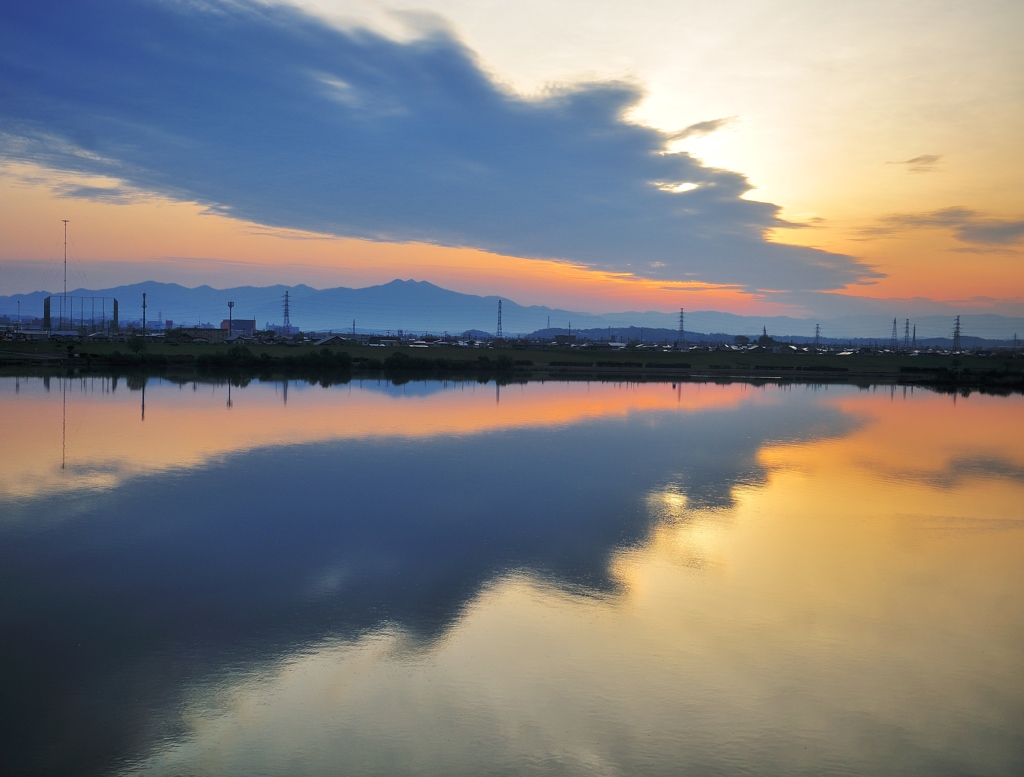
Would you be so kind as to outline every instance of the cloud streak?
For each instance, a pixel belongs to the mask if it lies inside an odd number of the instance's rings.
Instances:
[[[989,246],[1001,246],[1016,243],[1024,239],[1024,219],[1002,219],[985,216],[977,211],[962,207],[951,207],[926,213],[910,214],[892,214],[879,220],[878,224],[867,229],[865,233],[875,236],[886,236],[918,229],[939,229],[952,231],[957,239],[966,243]]]
[[[766,234],[782,224],[777,206],[743,198],[751,187],[743,175],[704,166],[688,154],[666,152],[673,135],[628,123],[623,115],[643,97],[636,85],[594,82],[553,90],[541,99],[525,99],[495,84],[467,49],[445,32],[425,29],[418,38],[403,43],[366,30],[342,31],[293,8],[252,3],[86,0],[72,4],[14,3],[0,5],[0,156],[110,178],[122,189],[163,194],[266,225],[380,240],[474,247],[517,256],[562,259],[645,277],[739,284],[749,289],[821,290],[877,276],[869,267],[849,256],[768,242]],[[683,135],[707,134],[729,120],[719,119],[690,126]],[[113,193],[82,189],[65,194],[109,199]]]
[[[908,172],[915,173],[924,173],[936,171],[938,163],[942,160],[942,155],[927,154],[925,155],[920,155],[910,159],[896,162],[889,162],[888,164],[900,165],[905,166]]]
[[[687,127],[682,130],[667,134],[667,140],[676,141],[692,137],[701,137],[712,133],[732,123],[736,117],[726,117],[717,119],[698,122]]]

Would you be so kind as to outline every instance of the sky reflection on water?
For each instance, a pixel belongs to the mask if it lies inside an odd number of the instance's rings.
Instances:
[[[13,771],[176,774],[766,773],[1015,774],[1024,762],[1024,523],[1024,455],[1022,398],[961,397],[862,390],[699,385],[530,384],[503,388],[499,403],[493,385],[291,387],[287,406],[280,383],[234,387],[229,411],[224,388],[148,382],[146,420],[142,422],[139,391],[41,381],[0,379],[3,433],[32,461],[11,464],[0,479],[4,688],[3,750]],[[53,459],[66,388],[71,469]]]

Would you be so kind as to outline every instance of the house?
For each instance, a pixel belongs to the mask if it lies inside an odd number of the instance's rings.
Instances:
[[[340,346],[349,344],[350,340],[339,335],[329,335],[312,343],[315,346]]]

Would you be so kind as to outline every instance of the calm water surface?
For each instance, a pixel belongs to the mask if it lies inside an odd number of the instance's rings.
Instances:
[[[670,384],[358,384],[330,387],[261,382],[242,387],[150,381],[0,379],[0,662],[0,772],[18,774],[234,775],[737,774],[1019,775],[1024,772],[1024,403],[1021,397],[952,396],[881,388]]]

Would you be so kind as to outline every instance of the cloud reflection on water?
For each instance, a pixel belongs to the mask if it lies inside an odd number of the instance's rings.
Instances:
[[[500,405],[455,390],[402,399],[355,389],[307,389],[314,409],[291,416],[300,403],[253,403],[259,414],[234,413],[272,386],[237,388],[231,412],[217,398],[216,413],[242,429],[263,418],[264,445],[238,432],[226,448],[209,455],[200,436],[198,463],[174,450],[156,467],[97,492],[50,491],[5,502],[19,519],[0,525],[0,603],[6,627],[20,638],[0,641],[0,679],[9,693],[2,745],[18,765],[46,771],[107,772],[114,761],[153,755],[152,772],[250,773],[256,760],[267,773],[359,771],[474,773],[482,760],[510,773],[532,763],[539,771],[676,769],[680,752],[708,771],[754,759],[768,771],[798,773],[807,763],[782,731],[802,731],[807,744],[837,748],[820,758],[863,757],[856,742],[895,736],[937,774],[952,763],[933,733],[967,721],[974,749],[960,766],[984,762],[975,751],[987,744],[994,760],[1023,751],[976,706],[947,717],[950,670],[967,674],[1005,722],[1021,711],[1020,659],[1006,647],[1019,623],[1020,531],[994,541],[976,532],[956,548],[917,531],[941,505],[955,504],[981,519],[1005,517],[1024,497],[1018,480],[967,480],[930,502],[928,485],[892,476],[890,441],[912,455],[917,438],[937,468],[965,450],[1000,461],[1018,462],[1022,449],[1007,431],[1022,409],[1019,399],[973,397],[955,407],[946,396],[920,395],[903,403],[852,388],[702,388],[717,400],[686,407],[680,398],[697,388],[532,385],[507,391]],[[197,394],[174,387],[146,423],[164,413],[196,430],[216,415]],[[401,423],[418,417],[420,434],[397,435]],[[988,665],[971,652],[979,633],[985,640]],[[76,521],[46,522],[74,506]],[[296,429],[313,439],[282,445]],[[906,431],[927,421],[919,439]],[[198,419],[182,421],[193,402]]]
[[[146,414],[143,422],[141,382],[133,391],[119,381],[105,378],[54,380],[47,389],[41,379],[19,379],[19,393],[14,397],[14,379],[0,378],[0,398],[16,403],[17,412],[0,414],[0,438],[17,440],[19,453],[0,472],[0,497],[27,497],[70,488],[109,488],[137,475],[200,466],[233,453],[265,447],[335,439],[420,438],[473,435],[495,430],[566,425],[593,418],[618,417],[649,410],[695,411],[773,400],[764,391],[745,384],[703,384],[535,383],[500,387],[493,384],[428,382],[395,386],[385,381],[363,381],[324,389],[304,383],[255,383],[235,389],[228,409],[228,386],[205,383],[176,384],[158,380],[146,381]],[[67,388],[67,470],[62,471],[62,391]]]
[[[439,642],[410,652],[400,631],[381,630],[354,643],[328,640],[256,678],[231,685],[227,700],[191,693],[191,735],[140,765],[142,774],[172,774],[184,768],[206,773],[331,773],[341,762],[354,773],[475,774],[485,762],[489,774],[678,774],[683,768],[704,774],[1015,774],[1023,762],[1024,666],[1018,644],[1024,617],[1024,522],[1019,513],[1024,487],[1016,478],[985,472],[937,487],[890,468],[888,460],[917,454],[939,468],[966,448],[1019,457],[1023,452],[1012,421],[1024,408],[1020,399],[975,397],[953,409],[949,398],[925,394],[897,404],[873,393],[846,394],[838,404],[871,420],[842,434],[763,446],[759,457],[770,465],[767,481],[738,486],[729,507],[695,506],[675,485],[647,491],[647,512],[656,522],[642,541],[617,548],[610,563],[616,594],[582,599],[528,575],[510,574],[485,585]],[[967,510],[973,525],[955,536],[932,531],[949,509]],[[917,437],[898,434],[906,425],[926,421],[931,428]]]

